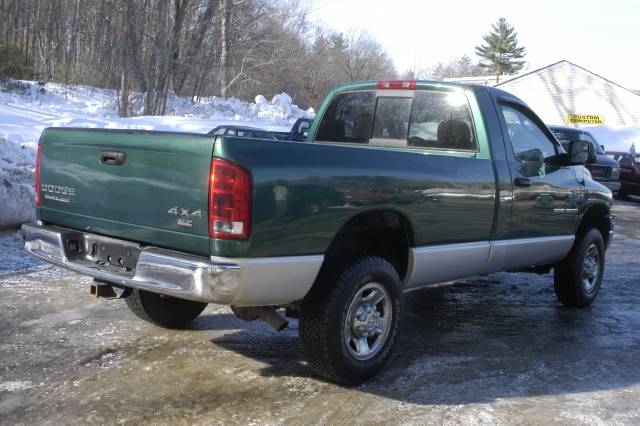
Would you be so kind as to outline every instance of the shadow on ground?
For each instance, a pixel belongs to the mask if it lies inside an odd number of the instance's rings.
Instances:
[[[396,354],[381,375],[355,389],[405,402],[421,404],[462,404],[490,402],[498,398],[564,394],[615,389],[640,383],[640,314],[637,307],[640,299],[635,291],[621,283],[608,279],[596,305],[583,311],[563,308],[555,299],[550,276],[511,275],[500,274],[487,278],[478,278],[446,286],[416,290],[406,294],[406,312]],[[295,334],[252,336],[248,341],[245,332],[236,332],[212,340],[213,344],[266,364],[259,374],[267,377],[306,376],[311,375],[302,357]],[[225,318],[204,317],[199,324],[206,327],[225,327],[232,320]]]

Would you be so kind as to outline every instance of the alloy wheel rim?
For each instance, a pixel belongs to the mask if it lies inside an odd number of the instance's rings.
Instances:
[[[586,291],[589,292],[593,291],[596,286],[599,279],[601,268],[601,256],[596,244],[591,244],[587,250],[584,257],[581,277],[583,286]]]
[[[344,336],[345,344],[350,355],[357,360],[367,360],[379,353],[387,339],[390,331],[393,313],[391,298],[388,291],[381,283],[371,282],[359,289],[350,302],[344,326]]]

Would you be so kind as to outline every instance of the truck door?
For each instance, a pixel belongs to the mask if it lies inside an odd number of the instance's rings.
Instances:
[[[574,167],[553,165],[548,162],[549,158],[563,151],[546,127],[535,114],[521,104],[500,101],[498,115],[501,122],[512,179],[512,209],[509,236],[511,243],[509,265],[515,267],[530,266],[544,260],[535,257],[536,251],[552,253],[556,251],[562,252],[572,240],[577,221],[582,200],[582,188],[578,181]],[[517,250],[519,240],[527,253]]]

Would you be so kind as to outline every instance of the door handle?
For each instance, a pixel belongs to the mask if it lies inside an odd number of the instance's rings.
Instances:
[[[515,177],[514,183],[516,186],[523,187],[527,187],[531,186],[532,183],[530,179],[521,177],[517,177],[516,179]]]
[[[126,156],[125,152],[107,151],[101,151],[100,156],[100,160],[103,164],[110,165],[121,165],[124,163]]]

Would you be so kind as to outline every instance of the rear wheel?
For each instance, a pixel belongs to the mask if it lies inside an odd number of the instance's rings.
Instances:
[[[556,294],[561,303],[567,306],[582,308],[589,306],[595,300],[601,285],[604,271],[605,257],[605,246],[601,233],[596,229],[589,229],[575,244],[568,256],[561,262],[555,266],[554,275],[554,285]]]
[[[130,295],[125,299],[128,306],[135,315],[144,320],[166,328],[179,328],[184,326],[191,322],[199,316],[206,307],[207,303],[198,302],[176,298],[142,290],[137,289],[133,289]]]
[[[385,259],[377,257],[365,257],[338,271],[334,274],[327,274],[327,280],[322,282],[307,295],[302,306],[299,330],[302,349],[309,366],[317,373],[331,380],[349,384],[358,384],[374,376],[385,364],[392,355],[403,307],[403,297],[400,278],[394,267]]]

